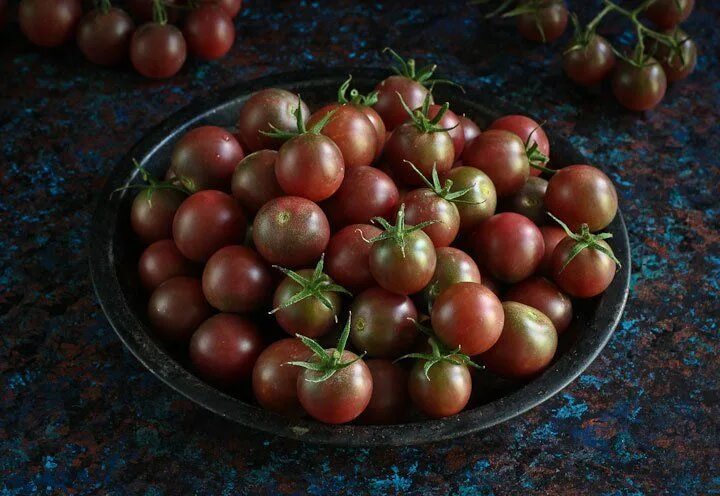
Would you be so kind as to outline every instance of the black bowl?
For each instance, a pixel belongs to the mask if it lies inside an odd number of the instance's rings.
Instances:
[[[453,438],[488,428],[518,415],[541,403],[557,393],[584,371],[605,346],[619,321],[628,295],[630,268],[628,236],[622,215],[618,214],[608,230],[614,235],[612,245],[622,266],[608,290],[601,297],[577,303],[573,325],[562,335],[556,359],[545,372],[528,383],[496,382],[487,387],[483,397],[475,399],[477,406],[452,417],[439,420],[424,420],[393,426],[325,425],[309,419],[291,419],[263,410],[244,395],[231,396],[200,380],[188,368],[184,355],[168,349],[153,337],[145,317],[145,300],[136,275],[136,264],[141,249],[129,226],[129,210],[133,193],[129,190],[112,193],[117,189],[140,180],[132,162],[133,158],[157,176],[162,176],[168,166],[172,146],[187,129],[204,124],[233,127],[240,107],[252,92],[267,87],[280,87],[299,93],[312,106],[333,100],[337,89],[350,71],[335,70],[314,71],[311,78],[304,73],[290,73],[267,77],[244,83],[195,102],[175,114],[148,133],[112,171],[100,196],[91,231],[90,269],[97,296],[108,319],[125,345],[154,374],[183,395],[213,412],[244,425],[272,433],[305,441],[348,446],[407,445]],[[487,96],[480,91],[469,89],[464,95],[455,89],[437,89],[437,101],[451,100],[455,113],[464,113],[483,126],[499,115],[519,112],[504,102]],[[565,140],[554,138],[550,127],[553,166],[559,167],[587,161]],[[354,85],[364,90],[372,90],[372,83],[385,77],[386,71],[354,69],[364,75],[353,80]]]

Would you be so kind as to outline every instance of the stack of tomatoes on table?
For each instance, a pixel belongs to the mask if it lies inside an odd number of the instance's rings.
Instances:
[[[175,144],[166,181],[152,179],[133,200],[131,226],[147,246],[139,260],[139,278],[148,292],[148,319],[159,340],[188,351],[190,364],[200,378],[235,393],[251,385],[255,400],[265,409],[289,415],[307,414],[324,423],[396,423],[421,414],[439,419],[462,411],[472,395],[472,369],[482,367],[501,377],[525,381],[547,368],[556,353],[558,337],[573,320],[572,298],[590,298],[603,292],[613,279],[618,262],[601,231],[617,215],[617,195],[609,178],[590,165],[574,165],[555,171],[548,168],[549,142],[543,130],[532,119],[517,115],[503,116],[483,131],[470,119],[432,101],[433,65],[421,70],[398,57],[398,74],[384,79],[367,97],[348,90],[350,79],[340,88],[337,101],[312,112],[298,95],[274,87],[252,94],[239,112],[236,135],[220,127],[204,126],[190,130]],[[544,170],[550,181],[538,177]]]

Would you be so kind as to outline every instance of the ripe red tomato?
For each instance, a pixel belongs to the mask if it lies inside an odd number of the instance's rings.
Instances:
[[[287,415],[299,415],[302,409],[297,394],[297,379],[301,369],[288,363],[292,361],[304,361],[308,359],[311,353],[305,345],[297,338],[286,338],[273,343],[263,350],[255,363],[252,376],[252,387],[254,395],[258,402],[264,409]]]
[[[505,323],[500,338],[494,346],[480,356],[481,360],[491,372],[504,377],[513,378],[525,378],[533,376],[546,368],[554,356],[557,346],[557,333],[550,319],[541,312],[534,308],[517,302],[509,301],[502,304],[505,315]]]
[[[495,215],[482,224],[475,233],[473,239],[474,252],[477,260],[482,260],[483,264],[493,276],[504,282],[513,283],[523,280],[535,272],[544,254],[544,241],[540,230],[527,218],[518,214],[508,212]]]
[[[143,242],[147,244],[164,239],[172,238],[172,231],[173,219],[177,210],[186,198],[185,194],[175,189],[157,188],[150,186],[137,194],[133,201],[131,209],[131,224],[134,231]]]
[[[464,138],[463,153],[466,146],[481,133],[481,129],[475,122],[464,115],[459,117],[462,127]],[[456,160],[461,156],[456,154]]]
[[[219,249],[209,259],[204,269],[202,279],[203,291],[208,302],[214,307],[223,312],[244,313],[262,309],[270,301],[273,282],[268,268],[258,254],[252,250],[243,246],[233,245]]]
[[[585,86],[591,86],[599,83],[609,75],[616,63],[616,57],[609,42],[602,36],[594,34],[587,41],[573,40],[563,54],[562,62],[564,70],[568,77],[576,83]]]
[[[193,367],[201,378],[210,382],[226,387],[237,387],[250,378],[256,361],[264,346],[261,336],[257,328],[250,320],[233,314],[221,313],[210,318],[201,324],[192,336],[189,348],[189,354]]]
[[[358,420],[363,424],[395,424],[403,422],[407,418],[408,406],[410,400],[408,390],[408,372],[398,364],[386,359],[370,359],[365,362],[370,371],[373,383],[373,389],[370,401]]]
[[[370,272],[369,263],[371,244],[366,241],[375,237],[383,232],[376,227],[366,224],[352,224],[338,231],[330,238],[326,253],[326,269],[329,276],[339,284],[354,292],[369,288],[375,284],[374,278]]]
[[[185,20],[184,33],[190,52],[205,60],[213,60],[224,56],[231,48],[235,40],[235,28],[230,15],[219,5],[204,3],[191,11]]]
[[[455,159],[460,158],[465,145],[465,135],[463,127],[463,121],[453,111],[448,109],[444,113],[438,124],[438,126],[445,129],[449,129],[447,132],[451,139],[452,139],[455,153]],[[429,106],[428,117],[432,119],[435,118],[442,108],[442,105],[433,104]]]
[[[181,31],[173,25],[152,22],[141,25],[133,34],[130,46],[130,58],[133,65],[140,74],[148,78],[159,79],[172,77],[181,69],[186,59],[186,43]]]
[[[523,140],[515,134],[504,130],[491,129],[484,132],[471,142],[463,156],[463,165],[474,167],[486,173],[493,183],[498,197],[509,196],[518,191],[525,184],[530,173],[529,161]]]
[[[417,360],[410,373],[408,383],[409,394],[416,407],[423,413],[434,418],[442,418],[456,414],[463,410],[469,401],[472,390],[472,380],[467,366],[455,364],[448,361],[439,361],[431,367],[426,377],[424,370],[425,360]]]
[[[542,277],[531,277],[519,283],[508,290],[504,297],[504,301],[512,301],[524,304],[532,307],[540,311],[551,320],[558,334],[562,334],[569,326],[573,316],[572,303],[569,297],[561,291],[557,286],[547,279]]]
[[[674,82],[686,78],[689,74],[693,72],[697,62],[697,47],[695,43],[685,32],[678,28],[663,31],[664,34],[674,37],[680,44],[680,48],[681,56],[674,52],[665,45],[658,43],[655,54],[658,60],[662,66],[668,82]]]
[[[171,344],[186,344],[190,339],[193,333],[201,323],[211,315],[212,309],[205,299],[199,279],[184,276],[171,278],[159,285],[150,296],[148,303],[148,318],[155,331],[162,340]]]
[[[176,212],[173,223],[173,238],[180,252],[189,259],[198,262],[206,262],[214,252],[225,246],[243,243],[247,227],[247,221],[239,205],[230,195],[217,190],[204,190],[193,194],[182,203]]]
[[[379,169],[367,166],[359,166],[348,169],[341,185],[333,197],[329,199],[325,207],[334,225],[339,227],[351,224],[367,224],[375,217],[386,217],[393,214],[397,208],[400,196],[397,187],[391,178]]]
[[[327,246],[330,236],[330,229],[328,221],[321,208],[311,201],[301,197],[281,197],[269,201],[258,212],[254,220],[252,232],[255,247],[264,259],[271,263],[287,267],[297,267],[309,264],[318,259]]]
[[[77,33],[77,45],[88,60],[98,65],[109,66],[117,65],[127,60],[130,42],[135,26],[131,18],[124,10],[112,6],[108,10],[93,9],[83,16],[78,26]]]
[[[436,249],[437,259],[436,268],[433,277],[423,292],[426,301],[430,302],[434,301],[436,297],[453,285],[462,282],[470,282],[481,283],[482,278],[478,268],[475,262],[471,257],[461,250],[451,247],[442,247]]]
[[[307,124],[309,128],[317,124],[330,112],[335,111],[328,122],[322,129],[321,133],[331,139],[341,151],[347,168],[371,165],[376,156],[378,141],[376,129],[372,122],[367,118],[366,114],[355,105],[334,103],[323,107],[314,113],[309,119]]]
[[[374,160],[378,159],[382,153],[386,141],[387,135],[385,124],[380,116],[372,107],[364,105],[355,105],[359,110],[363,112],[366,117],[374,127],[376,135],[376,152]]]
[[[140,280],[143,286],[150,292],[164,282],[172,278],[180,276],[191,276],[198,272],[196,265],[184,257],[177,248],[172,240],[167,239],[165,240],[157,241],[146,248],[141,255],[138,264],[138,271]]]
[[[572,231],[578,230],[582,224],[587,224],[592,232],[603,229],[609,225],[616,216],[618,205],[618,200],[616,190],[608,176],[598,169],[588,165],[572,165],[559,170],[550,180],[545,194],[544,203],[546,210],[554,215],[569,226]]]
[[[231,186],[232,194],[246,211],[254,214],[266,203],[271,200],[284,195],[275,175],[275,164],[277,157],[277,151],[271,150],[261,150],[248,155],[242,159],[235,169],[232,177]]]
[[[548,0],[535,12],[524,13],[517,16],[517,29],[523,37],[531,41],[542,42],[551,42],[563,35],[567,25],[569,12],[563,1],[559,0]]]
[[[551,270],[552,258],[553,252],[558,243],[567,236],[564,230],[560,227],[556,225],[550,225],[546,226],[542,226],[539,228],[543,237],[545,249],[543,257],[538,267],[537,272],[544,275],[551,275]]]
[[[544,198],[548,185],[548,181],[539,177],[529,177],[527,181],[518,192],[507,198],[502,202],[502,209],[506,211],[513,212],[524,216],[530,219],[537,225],[541,225],[547,222],[547,217],[544,204]]]
[[[191,192],[208,189],[227,190],[237,164],[244,158],[243,150],[233,135],[224,129],[216,126],[202,126],[193,129],[184,134],[174,146],[171,158],[171,167],[179,181]]]
[[[429,188],[422,188],[411,191],[404,196],[403,201],[405,205],[406,219],[408,224],[415,225],[428,221],[437,221],[434,223],[422,229],[430,238],[436,248],[450,245],[455,239],[459,231],[460,219],[458,208],[454,203],[443,198]]]
[[[235,18],[238,14],[241,9],[242,5],[242,0],[217,0],[217,5],[224,9],[231,18]],[[209,3],[214,3],[214,0],[209,0]]]
[[[391,131],[408,120],[408,116],[401,102],[400,96],[409,108],[417,108],[421,106],[429,93],[428,89],[420,83],[408,77],[399,75],[393,75],[380,82],[375,89],[377,92],[377,101],[373,106],[374,109],[381,117],[387,130]]]
[[[497,198],[495,186],[486,173],[474,167],[460,166],[452,169],[443,176],[443,180],[453,180],[452,192],[460,191],[469,187],[473,188],[462,197],[463,203],[456,204],[460,217],[460,230],[465,231],[470,231],[495,214],[497,203]]]
[[[561,289],[572,296],[580,298],[589,298],[600,294],[605,291],[614,278],[616,270],[616,263],[611,257],[599,250],[589,247],[582,250],[571,260],[567,262],[577,241],[567,236],[558,244],[553,253],[552,262],[552,277]],[[603,240],[598,240],[597,244],[612,254],[612,248]]]
[[[619,102],[628,109],[636,111],[643,111],[653,109],[663,98],[667,88],[667,78],[661,65],[653,58],[649,58],[640,68],[624,60],[620,60],[615,69],[612,80],[612,87],[613,93]]]
[[[298,105],[299,97],[284,89],[268,88],[257,92],[250,96],[241,109],[239,114],[237,126],[243,144],[251,151],[256,151],[264,149],[277,149],[287,140],[262,134],[262,132],[270,132],[274,128],[291,133],[298,132],[296,112]],[[300,109],[302,117],[306,120],[310,113],[306,104],[300,100]]]
[[[431,319],[433,330],[442,343],[452,350],[459,347],[461,352],[470,356],[484,352],[492,346],[498,339],[502,330],[504,319],[501,303],[494,294],[480,283],[470,282],[462,282],[451,286],[440,294],[434,303],[431,314]]]
[[[385,146],[384,155],[387,164],[401,181],[411,185],[422,185],[423,181],[407,162],[412,162],[422,173],[426,177],[430,177],[434,166],[440,174],[450,171],[454,162],[455,155],[453,142],[449,134],[445,131],[435,131],[429,132],[422,130],[415,122],[409,122],[398,127],[394,130]]]
[[[44,47],[51,47],[58,46],[68,41],[74,36],[76,26],[82,14],[82,8],[80,0],[22,0],[19,5],[18,12],[18,21],[22,32],[33,44]]]
[[[507,115],[497,119],[487,128],[490,130],[494,129],[507,131],[517,135],[524,143],[528,143],[526,149],[536,144],[539,152],[546,157],[550,157],[550,147],[547,135],[540,125],[534,120],[522,115]],[[541,171],[534,167],[530,167],[529,172],[531,176],[539,176]]]
[[[673,28],[687,19],[693,11],[695,0],[656,0],[649,5],[645,12],[646,17],[660,28],[665,29]]]

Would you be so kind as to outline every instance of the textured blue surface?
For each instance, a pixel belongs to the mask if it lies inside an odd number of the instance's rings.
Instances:
[[[0,494],[134,494],[152,496],[184,494],[416,494],[497,495],[516,494],[681,495],[720,494],[720,378],[718,330],[720,175],[720,87],[718,5],[705,1],[687,23],[687,31],[698,40],[701,53],[696,73],[687,81],[673,85],[661,106],[645,115],[624,112],[605,89],[588,91],[570,85],[558,66],[559,46],[545,47],[520,41],[511,27],[486,23],[464,2],[340,2],[328,2],[250,2],[237,20],[239,39],[228,57],[212,63],[190,62],[173,81],[148,82],[126,69],[105,70],[78,61],[75,49],[40,50],[27,45],[13,25],[0,32],[1,239],[0,270]],[[609,173],[618,186],[633,246],[632,294],[621,325],[605,351],[581,378],[556,397],[521,417],[480,434],[442,444],[400,449],[334,449],[300,444],[235,426],[203,411],[160,383],[124,350],[95,301],[89,281],[85,250],[94,194],[115,162],[152,126],[193,99],[242,80],[285,70],[349,64],[381,66],[387,61],[378,52],[386,45],[440,65],[440,73],[505,98],[548,120],[548,132],[566,135],[596,164]]]

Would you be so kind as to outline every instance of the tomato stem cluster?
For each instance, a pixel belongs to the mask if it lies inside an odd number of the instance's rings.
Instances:
[[[424,100],[420,109],[410,109],[399,92],[396,92],[401,104],[415,126],[420,130],[425,133],[446,132],[456,128],[458,124],[449,128],[444,128],[438,125],[441,119],[449,109],[449,102],[443,104],[434,118],[429,118],[429,109],[431,98],[431,94],[429,91]]]
[[[445,200],[453,203],[470,204],[475,205],[483,202],[461,200],[461,197],[467,194],[467,193],[475,188],[476,184],[474,183],[469,187],[453,192],[451,190],[454,183],[451,179],[446,179],[445,184],[441,184],[436,165],[434,164],[432,169],[431,182],[425,176],[411,161],[404,160],[420,177],[427,187],[433,191],[436,195]]]
[[[587,224],[582,224],[579,233],[573,233],[565,223],[548,211],[548,215],[559,224],[568,236],[576,242],[569,254],[560,271],[561,273],[573,259],[581,252],[586,249],[594,249],[606,255],[612,259],[619,268],[621,264],[614,254],[612,250],[598,242],[614,237],[611,233],[603,233],[595,234],[591,233]]]
[[[384,240],[389,239],[393,240],[401,249],[403,257],[405,257],[405,239],[406,235],[424,228],[438,222],[434,220],[422,222],[413,226],[405,226],[405,205],[403,202],[399,209],[396,218],[396,224],[393,226],[385,219],[381,217],[372,218],[372,222],[380,225],[384,230],[382,233],[370,239],[365,241],[369,243],[373,243]]]
[[[165,6],[162,0],[153,0],[153,21],[158,24],[165,25],[168,21],[167,11]]]
[[[298,103],[296,109],[292,112],[296,119],[297,131],[287,131],[279,129],[271,123],[269,123],[271,130],[269,131],[260,130],[259,132],[266,136],[285,140],[305,134],[320,134],[322,130],[327,124],[335,113],[336,109],[329,112],[321,119],[309,129],[307,129],[302,111],[302,101],[300,95],[298,95]]]
[[[338,103],[343,104],[352,104],[370,107],[376,103],[378,99],[378,91],[373,91],[365,95],[360,94],[357,89],[352,89],[350,92],[350,99],[346,98],[346,94],[353,76],[349,75],[347,80],[338,88]]]
[[[152,195],[156,190],[165,189],[174,190],[187,195],[191,194],[191,191],[183,184],[177,184],[175,180],[167,181],[160,181],[152,176],[145,168],[141,166],[137,160],[133,158],[132,160],[134,166],[139,172],[144,182],[143,184],[132,184],[117,188],[112,193],[123,191],[129,189],[144,189],[143,193],[147,195],[148,204],[152,204]]]

